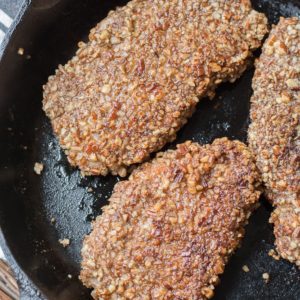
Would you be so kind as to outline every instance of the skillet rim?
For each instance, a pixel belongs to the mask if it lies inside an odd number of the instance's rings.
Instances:
[[[20,265],[15,258],[11,251],[4,234],[2,229],[0,226],[0,245],[5,257],[6,261],[10,267],[14,274],[18,283],[19,291],[20,295],[20,299],[27,300],[27,299],[38,300],[45,299],[40,290],[33,282],[28,274],[22,269]],[[4,38],[0,46],[0,63],[9,45],[9,43],[17,28],[22,22],[22,20],[26,12],[30,9],[32,4],[32,0],[24,0],[21,5],[18,12],[11,25],[8,29]]]

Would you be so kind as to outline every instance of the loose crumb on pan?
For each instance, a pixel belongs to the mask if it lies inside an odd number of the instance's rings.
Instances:
[[[70,279],[72,279],[73,276],[70,274],[69,274],[66,276]]]
[[[278,253],[284,258],[300,267],[300,141],[300,22],[299,18],[281,18],[279,24],[273,28],[263,47],[261,56],[256,63],[256,69],[252,84],[254,93],[251,99],[251,122],[248,133],[249,146],[256,157],[256,161],[264,182],[266,195],[275,208],[269,221],[274,224],[275,243]]]
[[[50,221],[53,225],[56,221],[56,220],[53,216]]]
[[[268,283],[270,279],[270,277],[269,273],[264,273],[263,272],[262,277],[265,283]]]
[[[214,293],[214,287],[218,282],[228,260],[238,246],[244,234],[244,227],[252,211],[256,208],[260,193],[258,189],[260,178],[250,151],[243,143],[224,138],[216,140],[213,144],[201,146],[196,143],[188,142],[178,145],[176,150],[170,150],[163,153],[158,153],[155,159],[136,168],[128,179],[116,184],[108,205],[103,208],[102,214],[93,222],[91,234],[85,237],[82,249],[82,269],[80,277],[86,286],[93,289],[92,296],[97,299],[210,299]]]
[[[177,132],[187,121],[194,111],[199,100],[206,96],[213,97],[216,87],[223,82],[234,82],[242,74],[252,61],[252,52],[259,47],[264,36],[267,32],[267,20],[264,15],[253,10],[249,0],[209,0],[165,1],[157,0],[149,1],[133,0],[126,5],[110,12],[106,18],[90,31],[88,43],[80,42],[75,56],[64,66],[59,66],[54,75],[49,77],[48,83],[44,87],[43,109],[51,120],[53,129],[71,164],[79,167],[84,175],[106,175],[110,173],[124,177],[130,165],[140,163],[149,158],[150,153],[158,151],[167,143],[175,140]]]
[[[41,163],[36,162],[34,165],[34,171],[37,175],[41,175],[42,172],[44,168],[44,165]]]
[[[280,259],[280,255],[273,249],[271,249],[268,253],[269,256],[276,260],[279,260]]]
[[[248,266],[246,265],[245,264],[242,268],[244,272],[248,273],[250,270]]]
[[[203,287],[201,291],[203,296],[207,299],[211,299],[214,295],[214,287]]]
[[[17,52],[19,56],[20,54],[22,56],[24,53],[24,48],[19,48]]]
[[[59,243],[64,247],[66,247],[70,245],[70,239],[66,238],[62,239],[59,239]]]

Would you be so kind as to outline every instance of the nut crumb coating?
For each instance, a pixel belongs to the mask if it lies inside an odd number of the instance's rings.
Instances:
[[[270,220],[274,225],[274,231],[278,253],[284,258],[300,266],[300,170],[299,166],[300,156],[300,39],[300,20],[296,18],[281,19],[279,24],[273,28],[269,37],[263,47],[262,55],[256,63],[256,70],[253,81],[254,94],[251,100],[251,114],[252,124],[250,125],[248,138],[250,147],[256,157],[257,165],[262,175],[266,196],[273,204],[275,208]]]
[[[175,140],[177,131],[187,122],[200,98],[206,96],[212,97],[217,85],[225,81],[233,81],[239,77],[248,65],[253,51],[261,45],[261,41],[267,31],[267,20],[264,15],[252,10],[250,0],[185,0],[181,1],[151,0],[132,0],[125,6],[110,12],[107,17],[91,30],[88,43],[81,42],[75,56],[64,66],[59,66],[55,73],[44,87],[43,109],[51,120],[54,131],[71,164],[80,168],[85,175],[105,175],[109,172],[125,177],[127,166],[145,161],[150,153],[160,150],[166,143]]]
[[[222,273],[229,258],[239,244],[244,234],[244,227],[251,213],[256,207],[260,193],[257,188],[259,184],[259,175],[250,151],[243,143],[225,138],[216,140],[213,144],[201,146],[191,141],[178,145],[176,149],[157,154],[156,158],[134,170],[128,180],[117,183],[107,206],[103,207],[103,213],[93,222],[92,231],[84,240],[82,250],[82,269],[80,278],[87,287],[93,288],[92,295],[95,299],[198,299],[210,299],[214,293],[214,287],[218,282],[218,276]]]

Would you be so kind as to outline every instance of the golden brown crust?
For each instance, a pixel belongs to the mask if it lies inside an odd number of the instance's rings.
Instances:
[[[261,173],[266,189],[266,196],[272,201],[276,208],[271,218],[275,231],[277,249],[281,256],[300,266],[300,170],[299,166],[300,156],[300,30],[300,22],[298,18],[282,19],[272,31],[263,48],[262,54],[256,64],[256,70],[253,82],[254,95],[251,100],[251,115],[252,123],[249,129],[249,144],[256,157],[258,167]]]
[[[52,122],[53,128],[72,165],[77,166],[87,175],[94,174],[105,175],[109,172],[125,176],[127,166],[144,161],[150,153],[161,149],[166,143],[175,139],[176,133],[186,122],[201,97],[212,96],[216,86],[223,81],[234,81],[246,68],[253,50],[259,47],[267,29],[265,16],[252,10],[250,0],[232,0],[228,1],[204,0],[165,1],[161,0],[133,0],[123,7],[113,11],[91,31],[88,44],[80,42],[76,55],[64,66],[60,66],[44,87],[44,95],[43,108]]]
[[[214,286],[218,281],[218,275],[222,273],[229,257],[239,244],[244,232],[243,228],[251,212],[255,208],[260,194],[257,190],[259,176],[249,150],[243,143],[222,138],[217,140],[211,145],[200,146],[199,144],[188,142],[177,146],[177,150],[171,150],[159,154],[152,162],[144,164],[134,171],[128,180],[117,184],[110,199],[110,204],[103,208],[103,212],[93,224],[93,230],[84,240],[82,251],[83,260],[80,278],[86,286],[94,289],[92,295],[96,299],[203,299],[212,297]]]

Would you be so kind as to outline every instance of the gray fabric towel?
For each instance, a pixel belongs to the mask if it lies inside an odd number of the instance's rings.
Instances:
[[[5,34],[10,26],[20,7],[23,0],[0,0],[0,43],[1,43],[5,35]]]

